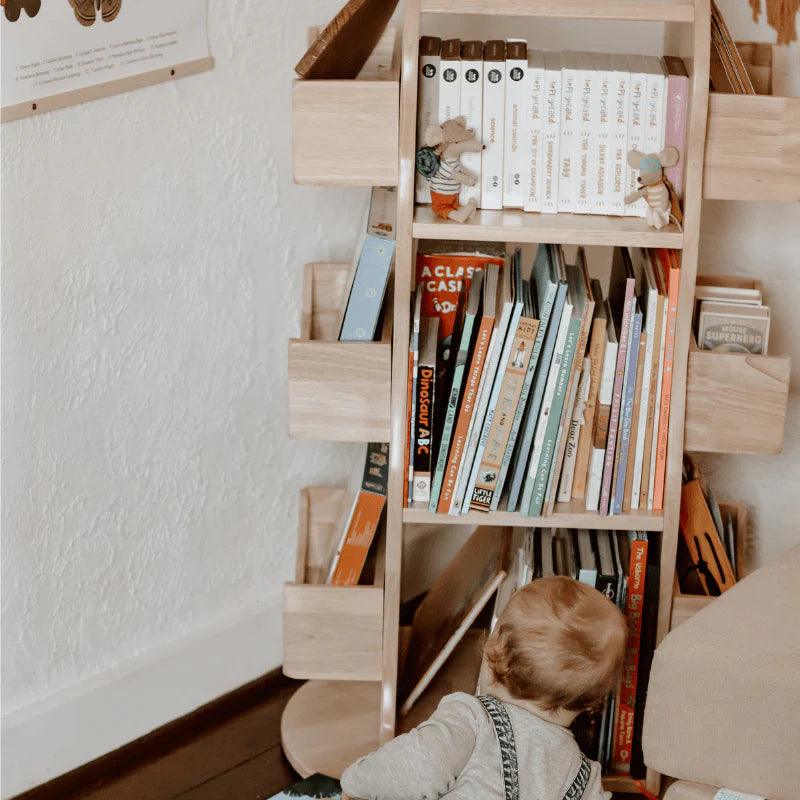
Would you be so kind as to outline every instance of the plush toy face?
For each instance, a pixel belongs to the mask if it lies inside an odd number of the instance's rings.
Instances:
[[[474,139],[474,131],[466,127],[466,121],[465,117],[462,116],[449,120],[441,125],[432,125],[428,127],[425,133],[425,143],[427,146],[436,147],[439,154],[445,149],[452,145],[457,145]]]
[[[633,149],[628,155],[628,164],[639,172],[638,183],[643,186],[652,186],[662,182],[663,169],[673,166],[678,163],[679,154],[676,148],[669,146],[657,154],[646,154]]]

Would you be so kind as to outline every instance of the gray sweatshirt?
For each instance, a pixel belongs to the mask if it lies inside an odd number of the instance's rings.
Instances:
[[[375,752],[362,758],[347,769],[341,779],[343,790],[352,797],[367,800],[431,800],[442,797],[452,800],[505,800],[500,749],[493,725],[478,698],[464,693],[454,693],[443,698],[434,714],[417,728],[394,739]],[[581,753],[569,729],[542,719],[520,706],[504,703],[512,725],[517,754],[519,777],[519,800],[562,800],[581,767]],[[602,800],[610,795],[603,792],[599,764],[591,761],[591,774],[582,800]]]

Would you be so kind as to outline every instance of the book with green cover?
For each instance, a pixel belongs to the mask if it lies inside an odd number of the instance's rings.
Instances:
[[[580,332],[581,324],[580,317],[576,317],[570,312],[563,353],[560,362],[552,402],[546,421],[540,457],[532,484],[532,496],[527,512],[529,516],[537,516],[541,514],[555,451],[557,435],[560,425],[562,412],[567,392],[570,375]]]
[[[560,280],[552,255],[552,245],[539,245],[533,269],[533,276],[540,322],[528,373],[529,385],[523,391],[501,471],[498,490],[493,501],[492,510],[496,510],[505,481],[510,471],[511,479],[507,510],[511,512],[516,511],[525,478],[526,470],[556,342],[566,296],[566,283]]]
[[[432,483],[429,504],[429,511],[434,514],[437,510],[445,470],[447,466],[450,444],[459,407],[465,372],[468,363],[476,319],[480,309],[483,278],[483,270],[476,270],[473,274],[458,328],[458,349],[453,359],[446,404],[435,471]]]

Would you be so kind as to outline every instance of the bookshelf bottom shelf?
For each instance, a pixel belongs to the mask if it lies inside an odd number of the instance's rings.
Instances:
[[[281,735],[283,750],[292,767],[303,777],[319,772],[339,778],[346,767],[377,747],[380,719],[380,683],[371,682],[310,680],[301,686],[286,705],[281,722]],[[458,691],[474,693],[477,682],[482,631],[471,630],[406,718],[398,720],[397,732],[402,733],[414,727],[430,716],[444,695]],[[642,790],[635,780],[627,776],[606,776],[603,781],[605,789],[616,793],[639,794]]]

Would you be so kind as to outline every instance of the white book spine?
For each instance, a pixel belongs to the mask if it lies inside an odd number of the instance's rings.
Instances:
[[[645,106],[647,90],[647,77],[641,57],[631,57],[631,81],[628,123],[628,131],[627,152],[634,150],[642,150],[645,145]],[[646,201],[640,197],[635,203],[625,205],[625,216],[640,217],[646,217]],[[626,164],[626,195],[638,190],[638,171]]]
[[[565,303],[557,334],[552,360],[544,393],[540,412],[535,431],[523,494],[519,509],[523,515],[527,515],[532,500],[533,490],[542,454],[546,429],[552,405],[561,364],[565,354],[565,348],[570,320],[573,306],[569,303]]]
[[[537,212],[542,211],[542,197],[543,177],[542,173],[543,135],[543,119],[544,61],[541,52],[532,52],[529,58],[528,98],[526,104],[526,120],[527,166],[525,180],[525,198],[524,211]]]
[[[507,59],[506,66],[505,118],[503,201],[503,207],[522,208],[524,205],[524,183],[526,150],[524,141],[525,135],[525,111],[528,92],[528,60],[524,59]]]
[[[574,213],[590,213],[592,206],[594,175],[591,171],[593,145],[596,138],[597,114],[596,92],[599,76],[585,56],[581,58],[577,96],[578,112],[577,159],[575,177],[575,188],[573,208]]]
[[[562,69],[562,82],[559,169],[558,213],[570,212],[574,211],[575,191],[575,178],[577,155],[578,117],[578,86],[581,74],[577,68],[575,54],[567,53],[564,57],[564,65]]]
[[[577,453],[578,439],[583,420],[584,411],[589,389],[589,378],[591,370],[591,361],[588,357],[584,359],[575,401],[571,417],[565,453],[557,499],[560,502],[570,502],[572,495],[572,489]]]
[[[501,209],[503,205],[503,173],[505,110],[505,62],[484,62],[483,87],[483,122],[482,129],[485,148],[482,152],[481,181],[481,195],[480,206],[484,209]]]
[[[419,63],[418,94],[417,139],[417,147],[423,147],[425,132],[430,125],[438,123],[438,104],[440,63],[441,59],[439,55],[430,55],[428,56],[420,56]],[[416,177],[416,202],[425,204],[431,202],[429,185],[425,177],[417,172]]]
[[[610,92],[611,96],[611,144],[609,156],[609,180],[607,204],[607,214],[622,216],[626,214],[624,198],[627,193],[627,179],[628,123],[629,118],[631,77],[627,60],[623,55],[613,59],[614,70],[611,74]]]
[[[648,406],[650,390],[649,382],[654,354],[654,344],[656,325],[655,315],[657,308],[657,290],[651,288],[648,292],[646,311],[646,334],[645,355],[642,373],[642,379],[636,445],[634,457],[634,467],[632,479],[631,500],[631,510],[638,510],[642,476]]]
[[[543,126],[544,130],[542,211],[546,213],[558,213],[559,197],[560,136],[561,116],[561,59],[559,53],[545,53],[544,91],[544,117]]]
[[[604,360],[597,400],[598,405],[610,407],[613,400],[613,389],[616,366],[618,343],[614,342],[607,342],[605,350]],[[589,476],[587,483],[586,500],[586,511],[598,511],[605,455],[605,448],[593,448],[590,461]]]
[[[460,512],[465,514],[469,512],[471,498],[476,484],[481,462],[483,458],[500,392],[502,385],[522,310],[522,303],[515,303],[510,322],[504,325],[505,340],[502,345],[502,350],[493,370],[494,380],[487,394],[488,402],[485,407],[482,426],[478,432],[477,443],[474,449],[474,459],[472,463]]]
[[[460,113],[465,117],[467,127],[473,129],[477,140],[482,141],[483,60],[462,60]],[[460,194],[460,200],[463,205],[471,199],[479,203],[481,192],[481,152],[476,153],[462,153],[461,158],[462,167],[476,178],[475,186],[462,186]]]
[[[442,124],[447,121],[458,117],[461,112],[460,102],[461,98],[461,61],[453,59],[441,60],[438,103],[438,123]]]
[[[593,129],[590,147],[588,170],[589,174],[589,213],[598,214],[610,213],[609,197],[612,184],[612,163],[611,158],[613,143],[613,107],[611,89],[613,73],[610,69],[610,57],[597,56],[595,60],[595,71],[590,104],[590,115],[593,125]]]
[[[667,76],[660,59],[651,56],[647,61],[648,72],[647,81],[647,93],[645,123],[645,153],[658,153],[663,149],[666,131],[665,106],[667,91]]]
[[[652,438],[647,510],[652,511],[654,503],[655,473],[659,427],[659,417],[662,391],[663,371],[665,352],[668,311],[669,305],[665,298],[663,305],[663,311],[661,323],[661,333],[655,402],[655,411]]]

